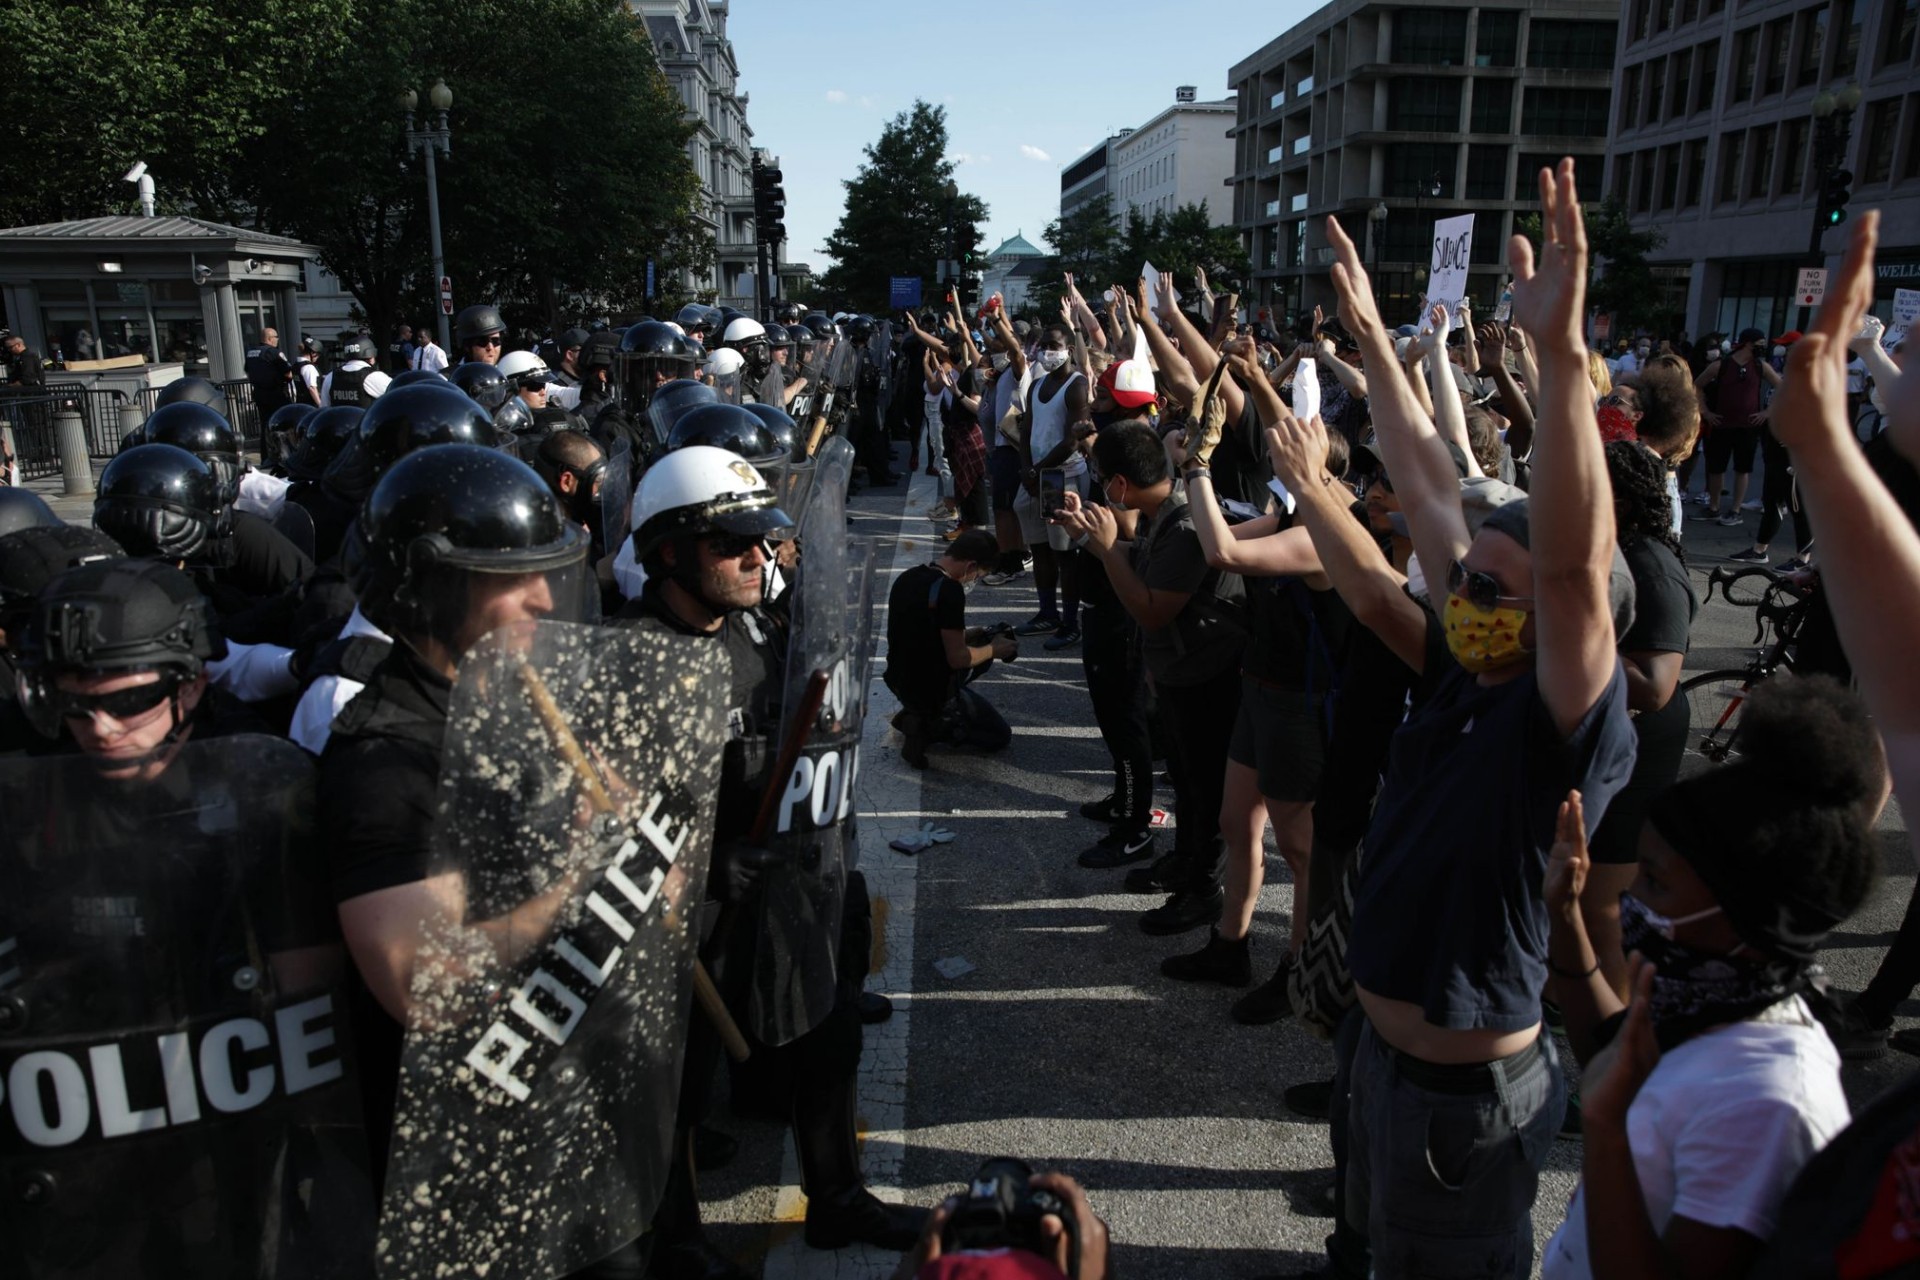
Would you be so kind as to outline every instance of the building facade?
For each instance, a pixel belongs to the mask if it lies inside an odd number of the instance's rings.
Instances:
[[[1026,310],[1033,281],[1054,262],[1050,256],[1017,233],[987,254],[987,269],[982,273],[981,294],[983,299],[999,292],[1008,315],[1017,315]]]
[[[748,122],[749,95],[738,90],[739,68],[726,28],[730,6],[723,0],[628,0],[630,7],[644,18],[658,61],[698,130],[688,142],[689,159],[703,186],[698,218],[715,242],[716,264],[709,274],[697,278],[690,272],[681,282],[682,289],[747,311],[753,307],[757,261],[752,188],[753,132]],[[779,274],[780,263],[770,263],[769,272]]]
[[[1206,203],[1213,225],[1224,226],[1233,222],[1230,180],[1233,174],[1234,142],[1228,135],[1236,117],[1233,98],[1207,102],[1180,102],[1111,143],[1110,178],[1113,211],[1122,223],[1130,210],[1149,218],[1155,213],[1170,213],[1183,205]]]
[[[1325,218],[1332,216],[1362,249],[1389,324],[1412,319],[1424,292],[1435,219],[1475,213],[1469,292],[1478,309],[1490,310],[1506,275],[1506,244],[1516,216],[1538,209],[1537,171],[1571,155],[1594,193],[1600,190],[1620,8],[1606,0],[1548,0],[1526,5],[1336,0],[1230,69],[1229,82],[1237,97],[1233,183],[1234,216],[1252,260],[1256,304],[1277,320],[1334,304]]]
[[[1800,267],[1838,265],[1846,230],[1818,227],[1823,170],[1831,160],[1852,174],[1850,211],[1876,207],[1882,211],[1875,312],[1890,319],[1895,288],[1920,288],[1920,6],[1909,0],[1627,0],[1617,42],[1619,81],[1608,148],[1606,192],[1624,203],[1637,227],[1661,231],[1665,241],[1649,255],[1668,290],[1673,326],[1691,336],[1759,327],[1772,335],[1800,326],[1805,315],[1792,296]],[[1844,123],[1848,136],[1843,145],[1822,133]]]
[[[1103,140],[1062,170],[1060,214],[1065,217],[1101,197],[1114,198],[1109,183],[1112,148],[1127,135],[1123,132]]]

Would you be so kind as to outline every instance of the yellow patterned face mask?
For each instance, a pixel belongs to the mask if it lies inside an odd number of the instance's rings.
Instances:
[[[1467,671],[1477,674],[1500,670],[1526,659],[1531,654],[1519,637],[1529,615],[1529,610],[1507,607],[1484,609],[1455,592],[1449,595],[1444,606],[1442,620],[1447,646],[1454,659]]]

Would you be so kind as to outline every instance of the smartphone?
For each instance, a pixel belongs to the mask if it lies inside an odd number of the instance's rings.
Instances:
[[[1043,512],[1049,517],[1056,517],[1064,511],[1066,487],[1066,476],[1064,468],[1046,468],[1041,471],[1040,479],[1041,491],[1040,495]]]

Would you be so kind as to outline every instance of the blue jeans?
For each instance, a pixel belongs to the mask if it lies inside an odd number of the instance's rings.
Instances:
[[[1558,1131],[1568,1096],[1550,1037],[1544,1031],[1533,1046],[1499,1062],[1470,1066],[1437,1066],[1394,1051],[1368,1024],[1362,1031],[1353,1066],[1345,1209],[1348,1226],[1366,1232],[1378,1280],[1417,1276],[1472,1280],[1529,1276],[1533,1261],[1532,1210],[1542,1166]]]

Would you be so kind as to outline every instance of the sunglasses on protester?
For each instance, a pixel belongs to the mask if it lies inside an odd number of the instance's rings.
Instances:
[[[168,675],[155,682],[99,694],[88,694],[54,689],[49,696],[54,709],[63,720],[89,721],[99,714],[121,723],[137,719],[151,712],[169,700],[179,689],[184,680],[179,675]]]
[[[1490,612],[1500,606],[1527,608],[1533,604],[1533,597],[1504,596],[1496,579],[1487,573],[1468,570],[1457,559],[1449,562],[1447,581],[1448,592],[1463,598],[1480,610]]]

